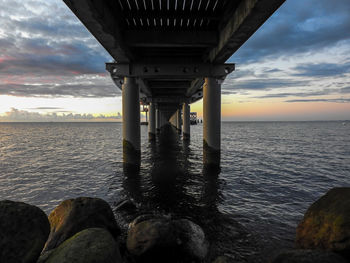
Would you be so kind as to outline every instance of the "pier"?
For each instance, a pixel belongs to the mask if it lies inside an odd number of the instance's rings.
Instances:
[[[178,131],[183,133],[183,140],[190,140],[190,104],[203,98],[203,165],[216,166],[220,165],[221,86],[227,75],[234,71],[236,65],[226,62],[265,21],[277,10],[284,0],[105,0],[101,1],[85,0],[63,0],[67,5],[115,60],[105,65],[110,74],[114,82],[122,91],[123,145],[123,160],[125,164],[138,166],[141,160],[140,147],[140,101],[144,105],[149,105],[148,131],[150,140],[154,140],[162,127],[170,122]]]

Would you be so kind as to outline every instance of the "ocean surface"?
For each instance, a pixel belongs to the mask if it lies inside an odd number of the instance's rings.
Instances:
[[[239,262],[258,262],[278,249],[293,246],[296,227],[309,205],[334,186],[350,186],[350,122],[222,122],[222,140],[221,171],[204,170],[202,163],[202,124],[191,126],[191,141],[187,143],[171,128],[166,129],[157,139],[157,143],[150,143],[147,138],[147,126],[141,126],[142,142],[142,164],[139,172],[123,171],[122,152],[121,123],[0,123],[0,198],[26,202],[41,207],[47,214],[64,199],[85,196],[99,197],[107,200],[113,208],[122,199],[131,198],[146,211],[153,211],[174,216],[192,219],[203,227],[212,245],[211,256],[225,255]]]

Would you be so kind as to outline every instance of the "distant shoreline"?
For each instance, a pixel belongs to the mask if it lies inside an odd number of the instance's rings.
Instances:
[[[344,123],[350,122],[350,120],[249,120],[243,121],[245,120],[241,120],[239,121],[220,121],[223,123],[274,123],[289,123],[294,122],[292,123],[301,122],[346,122]],[[0,121],[0,124],[10,124],[17,123],[21,124],[30,123],[41,123],[45,124],[50,123],[85,123],[83,124],[92,123],[113,123],[122,124],[122,122],[112,121]]]

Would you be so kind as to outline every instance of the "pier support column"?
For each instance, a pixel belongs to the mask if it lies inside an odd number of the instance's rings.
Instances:
[[[123,136],[123,163],[127,164],[139,166],[140,164],[140,111],[139,92],[139,88],[136,82],[135,78],[125,77],[124,79],[124,83],[122,87],[122,108],[123,130],[122,128]]]
[[[220,166],[220,152],[221,130],[221,81],[214,78],[205,78],[205,82],[203,86],[203,159],[204,165],[208,166]]]
[[[183,105],[183,139],[185,140],[189,140],[190,138],[190,106],[189,104],[185,102]]]
[[[155,109],[155,105],[152,101],[149,106],[149,121],[148,126],[149,140],[155,140],[156,132],[156,116]]]
[[[177,123],[176,121],[176,127],[178,131],[179,134],[181,134],[181,122],[182,124],[181,115],[181,109],[178,109],[176,113],[177,117],[176,118]]]

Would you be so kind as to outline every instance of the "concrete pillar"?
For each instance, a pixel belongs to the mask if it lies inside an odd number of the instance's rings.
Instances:
[[[149,106],[149,121],[148,126],[149,140],[153,140],[155,139],[156,131],[156,112],[155,105],[152,101]]]
[[[205,165],[213,165],[220,166],[220,157],[221,125],[221,84],[218,79],[212,78],[205,78],[205,82],[203,86],[203,161]]]
[[[127,164],[135,165],[140,166],[140,111],[139,92],[139,88],[136,82],[135,78],[124,77],[124,83],[122,87],[122,102],[123,136],[123,163]]]
[[[181,109],[178,109],[176,114],[177,114],[176,120],[177,120],[176,126],[179,133],[181,134],[181,122],[182,124],[181,115]]]
[[[185,102],[183,105],[183,139],[185,140],[189,140],[190,138],[190,106],[189,104]]]

